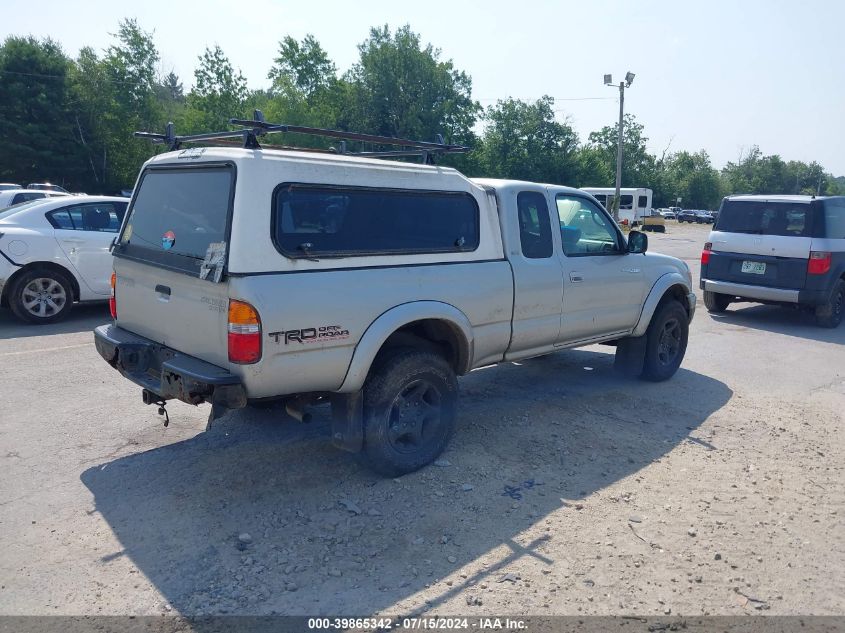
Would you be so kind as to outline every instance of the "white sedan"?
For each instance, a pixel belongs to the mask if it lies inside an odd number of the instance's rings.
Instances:
[[[18,187],[16,188],[3,188],[0,192],[0,210],[4,210],[8,207],[32,200],[39,199],[59,197],[65,197],[69,195],[68,193],[42,190],[22,189]]]
[[[0,305],[10,308],[17,317],[26,322],[40,324],[54,322],[66,317],[74,302],[107,301],[111,293],[110,281],[112,269],[111,244],[122,222],[129,200],[125,198],[101,196],[63,196],[23,203],[0,211]]]

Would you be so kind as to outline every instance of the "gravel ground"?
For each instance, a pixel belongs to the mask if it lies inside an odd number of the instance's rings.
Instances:
[[[42,328],[19,326],[5,310],[0,317],[0,614],[405,614],[423,611],[456,614],[845,614],[845,548],[842,413],[845,408],[845,326],[834,331],[817,329],[807,314],[782,308],[742,305],[715,319],[699,305],[685,362],[673,380],[657,385],[624,380],[612,374],[612,348],[596,346],[476,371],[462,379],[458,432],[438,464],[400,479],[381,479],[329,444],[325,409],[308,426],[292,421],[278,408],[234,411],[205,433],[207,409],[171,403],[169,428],[140,398],[140,390],[105,365],[95,352],[90,329],[108,319],[105,306],[80,308],[66,323]],[[651,249],[685,258],[695,270],[707,227],[670,224],[667,234],[650,235]]]

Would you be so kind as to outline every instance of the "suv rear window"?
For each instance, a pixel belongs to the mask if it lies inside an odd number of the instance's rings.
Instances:
[[[812,236],[813,207],[810,203],[782,201],[744,200],[725,200],[722,204],[715,227],[717,231],[766,235],[794,236],[807,237]]]
[[[211,244],[225,242],[233,190],[234,168],[230,166],[150,168],[143,174],[119,242],[114,251],[115,255],[125,255],[133,258],[156,262],[190,272],[197,272]]]
[[[474,251],[479,244],[479,211],[475,199],[467,192],[453,192],[367,188],[285,183],[276,188],[273,202],[274,242],[278,250],[288,257],[333,256],[355,256],[388,253],[432,253]]]
[[[824,203],[825,215],[825,237],[832,239],[845,239],[845,197],[826,199]]]

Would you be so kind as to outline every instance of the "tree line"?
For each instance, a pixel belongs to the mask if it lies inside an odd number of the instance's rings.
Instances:
[[[545,96],[535,101],[506,98],[485,109],[472,96],[472,79],[406,25],[393,31],[387,26],[373,28],[358,48],[358,62],[342,73],[312,34],[299,41],[287,35],[281,40],[264,89],[252,89],[219,46],[206,49],[198,59],[192,88],[186,92],[182,80],[173,73],[159,74],[160,57],[151,33],[144,31],[134,19],[120,22],[113,44],[101,52],[85,46],[74,60],[54,40],[10,35],[0,47],[0,181],[27,182],[49,180],[75,191],[110,193],[132,187],[141,164],[161,148],[131,136],[137,130],[161,131],[170,120],[180,135],[229,129],[229,117],[250,118],[254,109],[263,110],[268,121],[427,140],[442,134],[447,142],[470,146],[470,153],[443,157],[440,162],[454,166],[468,175],[520,179],[574,186],[614,186],[617,130],[615,123],[580,138],[572,125],[555,117],[553,97]],[[715,209],[723,196],[733,193],[808,194],[845,194],[845,177],[835,178],[820,165],[765,155],[755,146],[718,171],[705,150],[649,153],[644,126],[628,113],[623,130],[624,159],[622,185],[652,188],[656,207],[673,205],[679,197],[686,208]],[[281,141],[288,146],[329,147],[322,140],[289,134]]]

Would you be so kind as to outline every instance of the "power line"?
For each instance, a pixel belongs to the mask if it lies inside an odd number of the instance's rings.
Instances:
[[[0,70],[0,74],[9,74],[13,75],[49,79],[59,79],[64,80],[68,78],[68,75],[51,75],[4,70]],[[95,81],[101,80],[110,83],[118,85],[137,85],[138,82],[128,81],[120,81],[106,77],[96,78]]]
[[[4,70],[0,70],[0,74],[9,74],[13,75],[49,79],[66,79],[68,75],[52,75],[14,71]],[[616,100],[616,97],[551,97],[555,101],[580,101],[603,100]],[[137,82],[127,81],[120,81],[107,77],[102,77],[101,79],[109,83],[124,85],[137,85]],[[477,101],[491,102],[505,100],[505,98],[499,97],[495,98],[476,98]],[[529,101],[537,100],[540,98],[518,98],[518,100]]]
[[[599,100],[616,100],[616,97],[577,97],[573,98],[551,97],[555,101],[576,101]],[[501,98],[478,98],[477,101],[496,101],[505,100]],[[518,100],[529,101],[539,100],[539,98],[517,98]]]

